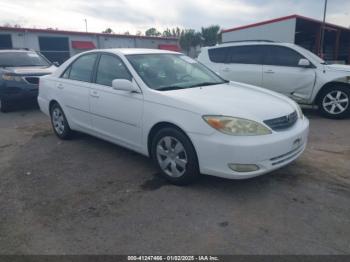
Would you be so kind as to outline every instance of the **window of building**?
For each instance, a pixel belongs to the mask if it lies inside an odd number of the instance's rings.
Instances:
[[[14,48],[12,46],[12,42],[11,35],[9,34],[0,34],[0,49],[10,49]]]

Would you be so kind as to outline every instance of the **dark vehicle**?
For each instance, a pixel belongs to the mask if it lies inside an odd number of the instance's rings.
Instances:
[[[57,68],[43,56],[41,54],[34,51],[24,50],[0,50],[0,112],[7,112],[13,104],[25,101],[35,101],[38,95],[39,77],[50,74]]]

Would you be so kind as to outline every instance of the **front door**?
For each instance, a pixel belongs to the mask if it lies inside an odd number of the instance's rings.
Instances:
[[[103,136],[113,140],[117,143],[137,150],[141,145],[142,130],[141,125],[143,113],[143,97],[142,93],[133,93],[126,91],[112,89],[112,81],[115,79],[126,79],[133,81],[130,73],[123,62],[118,56],[110,54],[102,54],[99,60],[96,71],[96,75],[90,91],[90,107],[93,127],[96,132]]]
[[[278,46],[274,46],[266,46],[263,69],[263,87],[283,94],[287,96],[292,96],[293,93],[302,98],[307,99],[311,97],[312,91],[315,83],[316,75],[316,70],[312,67],[307,68],[298,66],[300,59],[305,59],[305,57],[294,50],[286,47]]]

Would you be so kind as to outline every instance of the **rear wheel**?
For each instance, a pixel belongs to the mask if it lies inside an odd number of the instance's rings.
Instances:
[[[70,128],[64,113],[61,107],[56,103],[51,107],[50,113],[52,126],[55,133],[60,139],[67,139],[71,138],[73,132]]]
[[[190,183],[197,179],[199,175],[199,171],[197,157],[195,150],[190,140],[184,133],[177,129],[173,128],[163,128],[154,137],[152,144],[152,158],[163,176],[170,182],[177,185],[185,185]]]
[[[322,91],[319,97],[318,102],[319,109],[321,114],[327,118],[336,119],[343,119],[350,116],[350,88],[348,87],[339,85],[339,86],[328,87]]]
[[[9,110],[9,102],[5,99],[1,97],[0,98],[0,111],[4,113],[8,112]]]

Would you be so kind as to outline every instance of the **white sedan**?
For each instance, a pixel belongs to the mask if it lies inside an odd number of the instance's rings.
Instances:
[[[79,54],[66,61],[54,74],[41,78],[38,100],[41,110],[50,116],[54,132],[61,139],[68,139],[74,130],[87,133],[138,152],[152,158],[163,176],[175,184],[187,184],[203,174],[233,179],[244,179],[261,175],[286,165],[298,158],[306,147],[309,123],[297,104],[285,96],[250,85],[226,81],[198,62],[180,53],[159,50],[141,49],[110,49],[108,50],[95,50]]]

